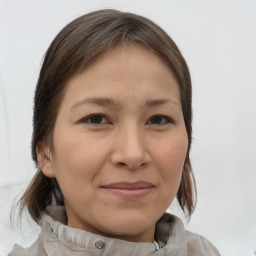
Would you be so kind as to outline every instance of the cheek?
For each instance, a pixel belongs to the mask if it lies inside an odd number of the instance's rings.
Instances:
[[[183,167],[187,152],[188,144],[187,135],[178,136],[167,141],[172,141],[169,143],[162,143],[162,147],[160,152],[155,151],[155,156],[159,157],[157,161],[160,167],[159,168],[161,172],[162,180],[164,189],[176,194],[178,188],[180,183]]]
[[[54,142],[55,144],[54,153],[54,162],[53,166],[56,177],[62,190],[73,189],[75,188],[75,191],[84,191],[89,188],[84,183],[91,183],[93,178],[97,173],[102,163],[101,160],[104,159],[104,153],[101,148],[97,143],[93,143],[93,141],[89,136],[85,136],[81,133],[65,134],[60,134],[60,133],[56,135]]]
[[[78,207],[85,204],[90,206],[94,201],[92,200],[97,192],[97,187],[99,179],[108,161],[109,152],[111,151],[111,147],[110,138],[104,134],[100,136],[93,133],[88,134],[88,133],[80,128],[78,129],[73,129],[68,131],[63,129],[56,134],[54,142],[56,146],[55,151],[54,167],[57,180],[66,202],[67,202],[74,207]]]
[[[66,167],[74,168],[76,165],[77,167],[82,166],[84,168],[94,162],[98,159],[99,161],[99,155],[105,153],[102,150],[102,144],[98,143],[97,142],[94,137],[87,134],[82,130],[72,128],[61,131],[57,134],[54,139],[55,151],[55,159],[59,166],[61,161],[64,163],[65,162]]]
[[[180,170],[180,167],[182,167],[187,153],[188,145],[188,140],[186,135],[180,136],[182,135],[174,137],[173,137],[169,139],[167,137],[165,142],[161,144],[161,150],[155,150],[155,156],[157,153],[159,161],[160,162],[162,162],[164,167],[168,169],[168,168],[174,170]]]

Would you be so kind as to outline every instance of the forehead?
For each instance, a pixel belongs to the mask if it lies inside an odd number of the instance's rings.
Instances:
[[[104,97],[117,97],[121,102],[125,99],[134,99],[135,101],[154,96],[162,97],[167,95],[180,101],[179,87],[175,77],[169,65],[157,54],[151,50],[139,45],[126,45],[122,46],[117,46],[99,55],[80,73],[75,75],[68,81],[64,101],[68,99],[71,101],[78,100],[87,95],[94,97],[96,97],[100,95]]]
[[[88,73],[92,70],[98,70],[101,74],[104,69],[104,72],[111,72],[114,68],[117,72],[116,75],[122,74],[124,72],[130,72],[137,73],[137,75],[143,75],[142,71],[148,70],[148,72],[152,72],[156,74],[156,71],[160,71],[168,73],[175,79],[171,67],[163,57],[152,49],[145,46],[139,44],[129,43],[125,43],[123,44],[119,44],[96,56],[85,68],[84,71]]]

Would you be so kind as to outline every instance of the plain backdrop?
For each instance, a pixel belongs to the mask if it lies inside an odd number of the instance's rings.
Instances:
[[[194,111],[193,128],[192,162],[198,186],[198,206],[189,224],[185,222],[187,229],[207,237],[220,251],[223,256],[252,256],[256,250],[256,87],[256,0],[223,0],[219,1],[165,0],[152,1],[146,0],[135,1],[127,0],[90,1],[82,0],[0,0],[0,146],[0,255],[5,255],[15,242],[26,246],[36,239],[38,228],[28,223],[23,224],[23,234],[16,223],[11,229],[9,219],[13,199],[24,189],[35,172],[35,167],[31,159],[30,148],[32,124],[33,95],[43,56],[50,43],[63,26],[75,18],[88,12],[103,8],[113,8],[143,15],[151,19],[164,28],[177,44],[186,59],[191,72],[193,87],[193,107]],[[175,205],[170,210],[181,216],[183,216]]]

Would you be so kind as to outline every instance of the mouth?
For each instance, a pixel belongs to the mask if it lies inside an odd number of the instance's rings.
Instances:
[[[102,188],[116,196],[123,198],[123,199],[134,200],[141,198],[145,196],[152,191],[155,187],[153,184],[145,181],[139,181],[135,182],[131,182],[133,183],[127,182],[123,182],[113,183],[102,186]]]

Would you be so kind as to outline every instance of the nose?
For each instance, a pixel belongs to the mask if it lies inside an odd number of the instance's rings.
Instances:
[[[139,131],[139,128],[134,127],[132,128],[127,127],[124,129],[120,129],[117,133],[115,137],[115,148],[111,156],[111,161],[114,166],[121,168],[126,168],[132,170],[147,167],[151,161],[151,158],[149,153],[146,139],[143,131]]]

